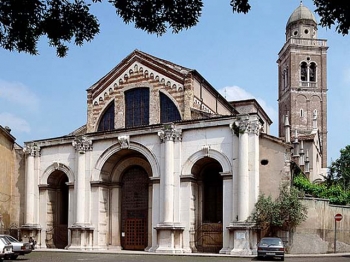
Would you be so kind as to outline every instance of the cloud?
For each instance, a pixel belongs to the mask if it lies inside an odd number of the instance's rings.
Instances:
[[[273,107],[268,105],[265,100],[261,99],[262,98],[257,98],[253,95],[242,88],[237,86],[228,86],[218,90],[220,94],[224,96],[228,101],[235,101],[251,99],[256,99],[257,101],[260,105],[266,112],[273,122],[277,122],[277,111]]]
[[[17,105],[26,107],[26,110],[30,110],[35,111],[39,108],[39,100],[38,98],[29,88],[22,84],[17,82],[8,82],[0,79],[0,99],[4,99]]]
[[[0,113],[0,122],[3,127],[7,126],[10,127],[11,130],[20,133],[29,133],[31,130],[29,123],[25,120],[17,117],[12,114],[8,113]]]
[[[220,94],[224,96],[228,101],[234,101],[250,99],[256,98],[253,95],[241,88],[237,86],[227,86],[229,87],[225,87],[218,90]]]

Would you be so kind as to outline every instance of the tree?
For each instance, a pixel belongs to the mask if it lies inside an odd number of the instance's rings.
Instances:
[[[347,145],[345,148],[340,150],[340,157],[336,160],[331,162],[327,176],[325,179],[328,183],[330,185],[335,184],[339,185],[345,190],[350,190],[350,145]]]
[[[65,57],[68,50],[67,43],[72,42],[79,46],[93,39],[99,32],[99,25],[97,17],[90,13],[90,6],[103,0],[0,0],[0,46],[5,49],[11,51],[26,52],[34,55],[38,54],[37,45],[39,39],[43,36],[48,37],[49,45],[56,48],[58,57]],[[196,25],[201,14],[204,0],[108,0],[125,23],[134,23],[135,27],[153,34],[161,35],[169,29],[176,33]],[[348,33],[350,26],[350,5],[347,1],[313,0],[317,8],[315,11],[321,16],[320,25],[327,27],[336,26],[336,30],[344,35]],[[251,8],[248,0],[231,0],[232,12],[247,13]]]
[[[278,230],[285,230],[289,231],[293,229],[302,222],[306,220],[307,216],[307,208],[302,203],[299,197],[300,192],[296,188],[292,187],[290,188],[285,185],[280,188],[280,193],[277,199],[274,202],[270,196],[266,197],[264,194],[260,195],[256,204],[255,205],[255,209],[250,218],[249,219],[259,225],[264,232],[266,232],[266,235],[275,236]]]

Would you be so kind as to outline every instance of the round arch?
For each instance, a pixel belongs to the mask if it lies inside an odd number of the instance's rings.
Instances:
[[[40,180],[40,184],[47,184],[48,179],[51,174],[55,171],[59,170],[63,172],[67,175],[69,184],[70,183],[74,183],[75,179],[74,178],[74,174],[72,170],[64,164],[60,163],[57,162],[52,164],[45,170],[41,179]]]
[[[191,170],[194,164],[199,160],[205,157],[209,157],[214,159],[218,161],[222,168],[222,173],[226,174],[230,174],[232,170],[230,161],[229,160],[226,155],[224,155],[221,153],[215,150],[211,149],[210,148],[208,152],[204,152],[204,150],[198,151],[189,157],[187,161],[186,161],[182,170],[182,175],[189,175],[191,174]]]
[[[112,171],[111,180],[111,182],[118,182],[121,180],[121,176],[127,168],[131,166],[135,166],[135,164],[136,162],[138,167],[139,166],[143,168],[146,172],[149,178],[150,177],[152,176],[152,171],[150,166],[148,162],[145,160],[141,158],[137,157],[130,157],[126,159],[125,159],[119,163],[117,167]]]
[[[136,151],[140,153],[144,156],[145,156],[147,160],[151,167],[152,175],[154,177],[159,177],[160,175],[160,169],[159,164],[156,158],[150,150],[141,144],[130,141],[130,143],[128,149]],[[123,149],[119,143],[115,144],[108,148],[101,154],[99,158],[96,162],[95,167],[92,173],[92,177],[91,180],[94,181],[99,181],[100,174],[104,164],[105,164],[112,155]]]

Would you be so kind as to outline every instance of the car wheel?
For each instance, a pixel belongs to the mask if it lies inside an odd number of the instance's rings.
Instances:
[[[284,261],[284,257],[281,257],[281,261]]]
[[[11,260],[16,260],[18,256],[19,255],[12,255],[11,258]]]

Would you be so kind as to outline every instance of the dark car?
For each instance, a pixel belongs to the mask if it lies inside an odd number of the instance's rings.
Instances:
[[[281,258],[281,261],[284,261],[284,257],[285,251],[284,245],[281,239],[277,237],[263,237],[258,244],[257,248],[258,260],[264,258],[268,257],[273,258],[277,257]]]

